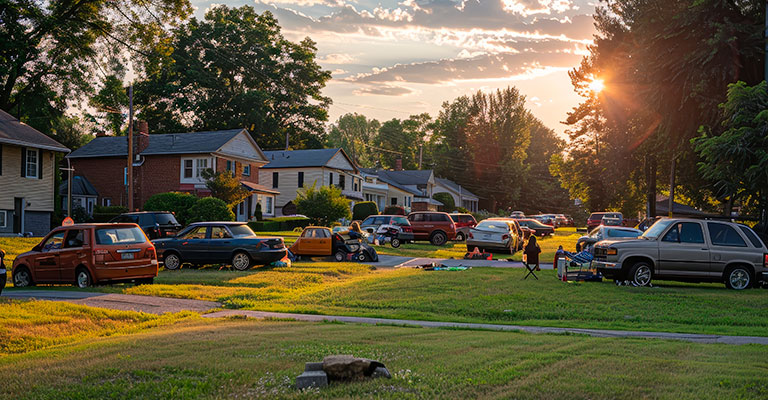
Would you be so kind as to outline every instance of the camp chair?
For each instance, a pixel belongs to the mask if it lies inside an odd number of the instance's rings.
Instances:
[[[527,261],[527,254],[523,254],[522,262],[525,267],[528,271],[528,273],[524,276],[523,280],[525,280],[531,275],[537,280],[539,279],[538,278],[535,273],[535,265],[529,265]]]

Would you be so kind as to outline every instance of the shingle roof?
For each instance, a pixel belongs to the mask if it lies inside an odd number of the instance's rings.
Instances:
[[[88,180],[83,176],[73,176],[72,191],[73,196],[98,196],[98,192]],[[59,187],[59,194],[65,196],[67,195],[67,180],[64,180]]]
[[[465,188],[454,182],[448,179],[442,178],[436,178],[436,182],[448,187],[455,191],[456,193],[460,193],[462,195],[478,197],[475,195]]]
[[[23,123],[11,115],[0,109],[0,143],[7,143],[22,146],[26,146],[67,153],[70,150],[50,137]]]
[[[366,173],[372,175],[377,175],[379,181],[383,182],[387,184],[395,187],[405,192],[421,196],[422,192],[416,189],[410,188],[401,184],[392,178],[387,174],[385,170],[378,170],[367,168],[361,169]]]
[[[269,164],[265,165],[262,169],[280,168],[322,167],[326,165],[340,149],[338,148],[330,149],[315,149],[284,151],[265,151]]]
[[[392,171],[384,170],[379,172],[379,176],[385,175],[400,184],[405,185],[424,185],[428,184],[429,178],[432,176],[433,170],[408,170]]]
[[[213,153],[243,131],[243,129],[186,133],[160,134],[149,135],[149,146],[139,154],[144,155]],[[109,157],[127,157],[127,136],[109,137],[97,137],[87,144],[68,155],[69,158]]]

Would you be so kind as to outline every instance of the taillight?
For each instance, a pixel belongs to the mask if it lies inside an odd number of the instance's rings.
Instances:
[[[504,234],[503,236],[502,234],[502,240],[506,240],[509,239],[510,236],[508,234]]]
[[[154,247],[151,247],[146,250],[145,255],[149,258],[153,260],[157,258],[156,256],[156,252]]]
[[[766,268],[768,268],[768,254],[764,254],[764,263],[763,267]]]
[[[469,238],[472,238],[473,240],[474,237],[472,233],[471,232],[468,234]]]

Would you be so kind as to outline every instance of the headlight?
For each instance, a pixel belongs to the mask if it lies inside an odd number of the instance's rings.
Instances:
[[[608,248],[606,252],[607,255],[617,255],[617,249],[615,248]]]

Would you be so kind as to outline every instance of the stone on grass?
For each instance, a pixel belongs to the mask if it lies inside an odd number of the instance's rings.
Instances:
[[[325,372],[321,371],[306,371],[297,377],[296,381],[296,385],[297,389],[303,389],[313,387],[319,388],[328,386],[328,377]]]
[[[384,378],[391,379],[392,377],[390,373],[386,367],[381,366],[376,368],[371,375],[371,378]]]
[[[362,358],[358,358],[351,355],[334,355],[323,358],[323,369],[327,374],[330,381],[339,380],[343,381],[348,380],[360,380],[367,377],[371,377],[376,369],[385,365],[377,361]]]

